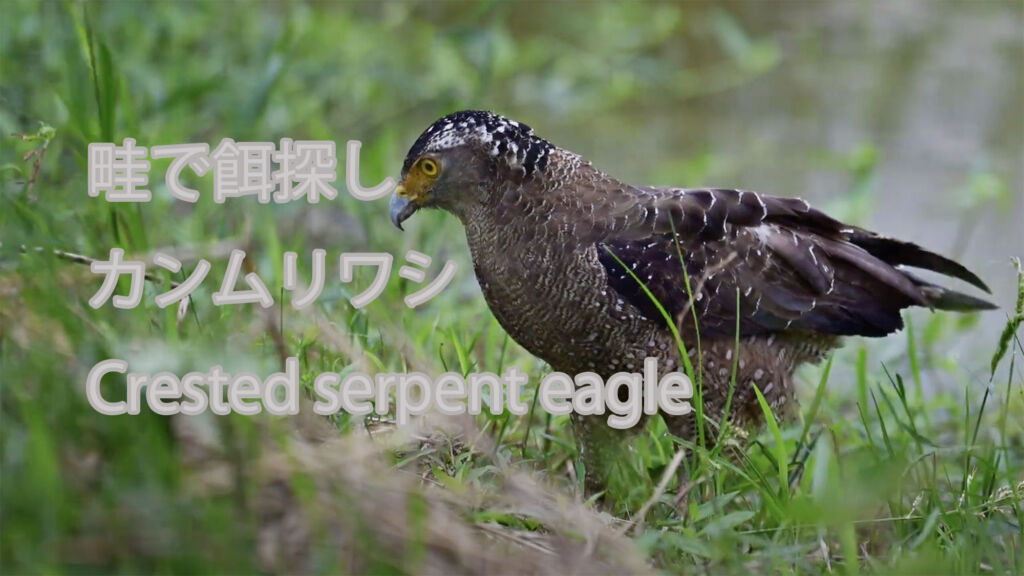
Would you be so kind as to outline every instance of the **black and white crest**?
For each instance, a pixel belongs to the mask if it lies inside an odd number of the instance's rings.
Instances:
[[[408,153],[403,168],[403,174],[409,170],[416,159],[425,153],[439,151],[469,144],[485,147],[491,157],[503,157],[511,167],[523,169],[527,175],[545,168],[554,146],[535,135],[529,126],[487,111],[466,110],[454,113],[439,119],[421,134]]]

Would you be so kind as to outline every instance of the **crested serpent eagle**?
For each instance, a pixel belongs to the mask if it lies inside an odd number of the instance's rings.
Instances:
[[[639,371],[645,357],[657,357],[661,371],[680,370],[685,363],[673,334],[673,323],[695,370],[701,370],[704,412],[710,425],[722,418],[734,370],[736,379],[729,420],[741,424],[756,422],[762,415],[752,386],[757,386],[774,409],[786,414],[794,407],[792,374],[799,365],[818,361],[846,335],[884,336],[902,328],[901,310],[911,306],[964,311],[992,308],[989,302],[927,282],[904,268],[926,269],[957,278],[988,292],[983,281],[960,264],[915,245],[837,221],[802,200],[731,189],[688,189],[632,185],[601,171],[580,156],[541,139],[526,125],[486,111],[461,111],[437,120],[416,140],[405,159],[399,185],[390,203],[390,218],[398,227],[419,208],[440,208],[454,215],[464,226],[475,273],[491,311],[513,339],[557,370],[572,375],[590,371],[606,379],[616,372]],[[574,427],[586,469],[587,490],[600,490],[622,437],[599,416],[574,416]],[[672,434],[695,440],[696,420],[693,414],[665,418]]]

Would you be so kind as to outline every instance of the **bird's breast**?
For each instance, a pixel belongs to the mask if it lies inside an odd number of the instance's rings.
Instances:
[[[467,225],[467,233],[477,278],[491,311],[511,337],[530,352],[548,362],[556,370],[574,373],[592,371],[609,375],[617,371],[637,369],[647,356],[671,356],[662,330],[621,299],[609,285],[594,246],[579,246],[559,238],[531,237],[511,229],[473,229]]]

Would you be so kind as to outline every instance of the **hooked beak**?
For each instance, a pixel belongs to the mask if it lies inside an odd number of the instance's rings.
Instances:
[[[390,201],[389,208],[390,218],[393,224],[402,231],[402,223],[411,216],[419,208],[410,199],[404,196],[405,192],[405,186],[399,185],[396,189]]]

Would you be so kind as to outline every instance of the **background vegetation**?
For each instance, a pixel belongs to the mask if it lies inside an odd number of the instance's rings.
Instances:
[[[1,7],[0,155],[0,402],[0,568],[5,572],[475,571],[480,569],[745,573],[1021,573],[1024,433],[1018,286],[1009,256],[1021,254],[1024,16],[1017,2],[573,4],[392,2],[375,4],[17,2]],[[739,186],[809,198],[837,215],[963,258],[993,285],[1002,310],[983,317],[911,313],[907,331],[880,341],[854,340],[827,365],[801,373],[802,419],[702,448],[668,436],[659,420],[650,426],[614,479],[604,513],[582,509],[575,446],[566,418],[482,416],[455,431],[390,434],[386,421],[214,417],[99,416],[84,401],[84,374],[103,358],[123,358],[137,371],[278,371],[284,356],[299,356],[304,380],[326,370],[499,370],[514,363],[538,381],[548,368],[509,341],[480,298],[459,226],[441,214],[420,214],[399,234],[387,220],[386,201],[360,203],[342,192],[335,203],[260,206],[250,199],[212,203],[212,178],[185,177],[203,196],[195,206],[174,201],[161,181],[168,161],[152,161],[150,204],[113,204],[86,196],[86,145],[135,137],[141,145],[279,139],[361,140],[363,182],[394,175],[415,136],[436,117],[459,108],[489,108],[518,119],[626,179],[654,184]],[[417,250],[461,263],[455,283],[426,307],[411,312],[401,300],[413,288],[395,275],[378,301],[358,312],[347,301],[372,279],[342,285],[333,266],[314,309],[213,307],[210,300],[233,247],[242,247],[274,294],[282,294],[282,252],[326,248],[331,261],[341,252]],[[54,250],[102,258],[117,246],[138,259],[169,251],[186,262],[180,278],[159,272],[134,311],[87,307],[100,279]],[[215,264],[184,318],[153,303],[168,281],[183,279],[200,256]],[[675,465],[689,469],[689,484],[678,486]]]

